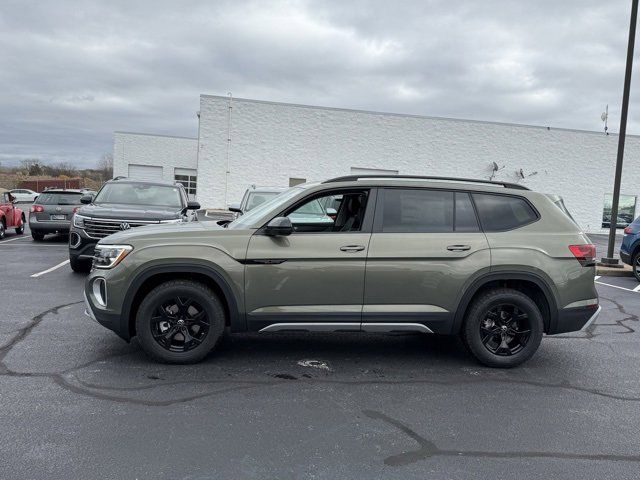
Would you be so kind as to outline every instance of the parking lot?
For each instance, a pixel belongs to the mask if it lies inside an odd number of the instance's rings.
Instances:
[[[10,233],[1,243],[3,315],[0,319],[0,451],[1,478],[51,478],[186,478],[460,478],[637,478],[640,470],[640,335],[638,331],[640,288],[633,278],[604,277],[596,279],[603,312],[590,331],[545,338],[537,354],[524,366],[511,370],[495,370],[479,366],[456,339],[411,335],[339,334],[248,334],[226,338],[219,349],[200,365],[168,366],[150,362],[134,342],[130,345],[84,316],[81,290],[83,276],[70,272],[65,237],[51,237],[35,244],[27,231],[23,237]]]

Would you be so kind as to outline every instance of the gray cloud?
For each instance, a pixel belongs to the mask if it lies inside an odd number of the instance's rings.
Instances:
[[[111,151],[114,129],[191,136],[196,136],[199,93],[207,93],[299,103],[598,130],[602,128],[599,116],[607,102],[610,106],[610,130],[617,130],[623,78],[630,2],[623,0],[605,2],[588,0],[515,2],[507,0],[461,1],[360,1],[340,2],[282,1],[276,2],[204,1],[198,2],[124,1],[94,2],[59,0],[55,2],[3,1],[0,18],[0,161],[5,164],[33,156],[47,161],[68,160],[90,167],[103,152]],[[640,133],[637,87],[633,82],[629,133]]]

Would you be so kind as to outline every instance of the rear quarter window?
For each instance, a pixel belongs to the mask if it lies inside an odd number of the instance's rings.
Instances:
[[[538,220],[538,215],[531,205],[522,197],[504,195],[478,194],[474,193],[473,197],[483,229],[488,232],[504,231],[511,230],[525,226]]]

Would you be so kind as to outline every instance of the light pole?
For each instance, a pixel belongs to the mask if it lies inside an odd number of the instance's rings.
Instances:
[[[621,179],[625,142],[631,79],[632,74],[633,58],[638,8],[638,0],[632,0],[632,6],[629,33],[625,75],[623,95],[616,165],[609,234],[607,256],[602,258],[601,262],[606,265],[618,265],[618,259],[613,257],[615,243]]]

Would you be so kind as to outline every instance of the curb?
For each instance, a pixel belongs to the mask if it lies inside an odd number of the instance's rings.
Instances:
[[[623,277],[633,277],[633,273],[631,269],[623,268],[616,268],[596,267],[596,275],[600,276]]]

